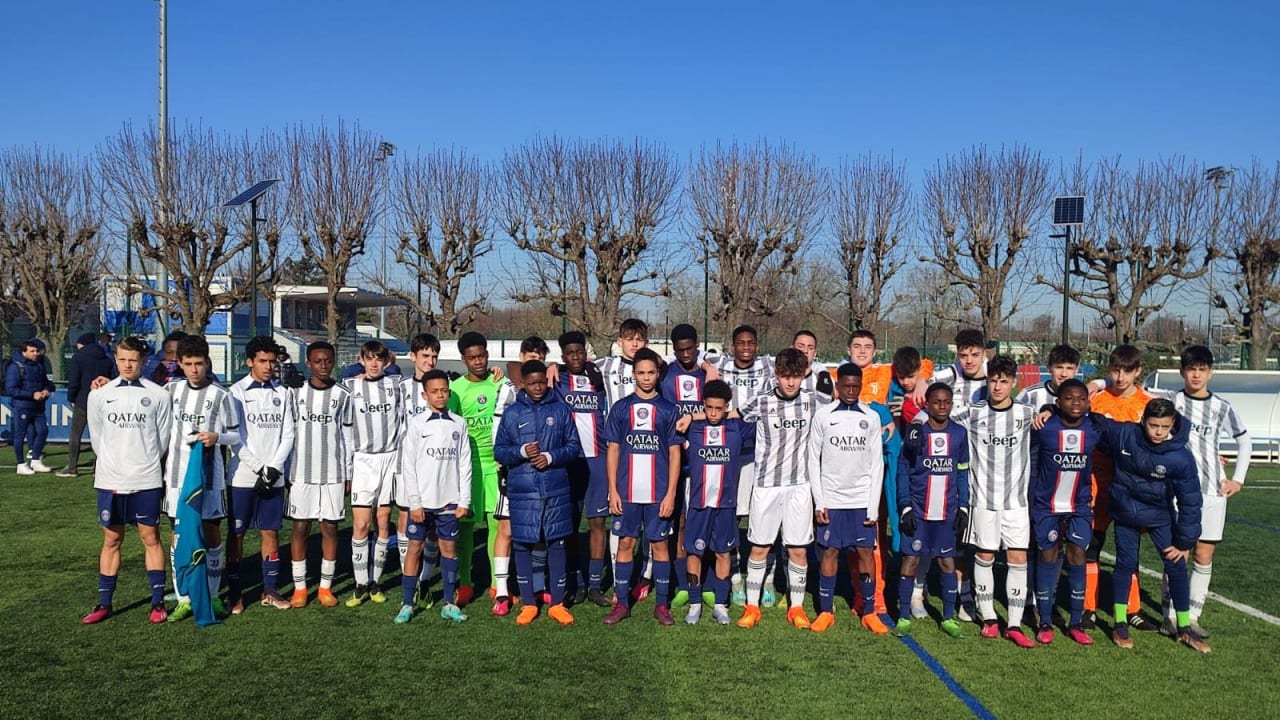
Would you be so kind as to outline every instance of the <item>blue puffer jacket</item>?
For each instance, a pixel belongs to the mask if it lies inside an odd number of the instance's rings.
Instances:
[[[1114,521],[1132,527],[1159,527],[1173,524],[1173,544],[1181,550],[1191,550],[1200,536],[1202,497],[1196,463],[1186,446],[1191,424],[1179,414],[1170,438],[1161,444],[1150,443],[1141,424],[1105,421],[1106,441],[1115,465],[1115,474],[1111,487],[1111,516]]]
[[[43,410],[48,400],[33,400],[33,393],[46,390],[52,392],[56,389],[55,385],[48,379],[42,360],[29,361],[19,352],[14,352],[4,380],[5,386],[5,394],[11,398],[11,406],[16,409]]]
[[[513,404],[502,416],[494,445],[494,458],[507,468],[506,494],[509,501],[512,537],[516,542],[533,543],[567,537],[575,531],[572,520],[569,477],[566,468],[582,452],[571,412],[568,407],[549,392],[541,402],[535,402],[522,390]],[[521,447],[535,440],[543,453],[549,453],[552,462],[545,470],[537,470],[521,454]]]

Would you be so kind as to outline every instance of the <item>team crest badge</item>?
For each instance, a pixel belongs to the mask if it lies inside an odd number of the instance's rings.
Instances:
[[[274,406],[279,407],[282,403],[281,399],[278,397],[274,397],[272,400]]]
[[[235,521],[235,525],[238,530],[243,529],[244,523],[243,519],[237,518]]]
[[[547,417],[545,421],[546,425],[549,426],[554,426],[555,422],[554,418],[552,417]]]
[[[861,420],[859,423],[859,428],[864,431],[869,429],[869,423],[865,420]]]
[[[1057,542],[1059,538],[1059,534],[1057,530],[1051,530],[1047,536],[1048,541],[1051,543]]]
[[[460,436],[459,432],[455,430],[456,431],[453,431],[451,435],[451,439],[456,442],[459,438]]]
[[[912,543],[912,548],[915,552],[919,552],[923,549],[923,544],[922,540],[918,539],[914,539]]]
[[[485,405],[488,399],[486,395],[482,394],[477,396],[476,400],[477,404],[481,405]]]
[[[613,531],[620,532],[622,527],[621,520],[615,520],[613,523]]]
[[[938,433],[931,435],[931,455],[946,455],[949,448],[949,440],[947,435]]]
[[[140,402],[143,407],[150,407],[152,403],[151,398],[147,397],[143,397]]]
[[[407,533],[411,535],[417,533],[418,527],[415,523],[409,523],[406,529]]]
[[[110,521],[110,510],[103,509],[100,514],[101,521],[105,523]]]
[[[1162,465],[1155,465],[1153,476],[1157,478],[1163,478],[1167,475],[1167,470],[1166,466]]]
[[[705,552],[706,542],[702,539],[698,539],[695,543],[695,549],[699,552]]]
[[[640,420],[644,420],[648,419],[649,415],[649,411],[647,407],[642,407],[637,409],[637,416]]]
[[[205,410],[209,410],[211,409],[213,405],[213,401],[211,400],[206,400],[204,403],[204,408]]]
[[[708,428],[708,443],[719,443],[721,440],[721,428]]]

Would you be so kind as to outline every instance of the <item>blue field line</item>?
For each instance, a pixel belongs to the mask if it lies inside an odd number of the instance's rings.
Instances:
[[[1274,533],[1280,533],[1280,528],[1259,523],[1234,515],[1229,514],[1226,519],[1230,522],[1258,529]]]
[[[995,720],[995,716],[974,696],[964,689],[939,661],[922,648],[912,637],[901,637],[900,639],[938,678],[950,691],[968,707],[975,717],[985,720]]]

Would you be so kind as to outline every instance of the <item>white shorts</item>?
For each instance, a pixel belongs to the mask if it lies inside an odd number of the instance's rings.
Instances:
[[[1029,508],[1006,510],[1001,509],[991,510],[981,506],[976,506],[971,509],[965,543],[981,550],[994,552],[1002,549],[1013,549],[1026,550],[1031,547],[1031,525]]]
[[[748,463],[740,466],[736,506],[736,513],[739,518],[750,514],[751,500],[755,477],[755,463]]]
[[[226,490],[219,482],[215,488],[205,492],[204,503],[202,518],[206,520],[220,520],[226,518]],[[164,505],[164,511],[171,518],[175,518],[181,487],[166,487]]]
[[[499,490],[495,506],[494,514],[495,519],[510,519],[510,505],[509,500],[505,492]]]
[[[809,484],[775,487],[753,487],[748,524],[747,540],[753,545],[770,546],[778,539],[780,530],[783,545],[795,547],[804,546],[813,542],[814,536],[813,501]]]
[[[1228,499],[1220,495],[1204,495],[1202,500],[1201,521],[1201,532],[1199,540],[1203,542],[1219,542],[1223,539],[1226,517],[1227,503]]]
[[[396,471],[397,453],[381,453],[375,454],[356,452],[353,459],[351,501],[352,507],[390,506],[392,502]]]
[[[286,516],[294,520],[316,520],[338,522],[345,519],[345,484],[320,484],[294,483],[289,490]]]

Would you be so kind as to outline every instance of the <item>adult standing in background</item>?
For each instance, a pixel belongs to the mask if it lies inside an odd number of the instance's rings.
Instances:
[[[56,473],[56,477],[76,477],[78,473],[78,463],[83,433],[87,424],[87,402],[93,379],[101,376],[111,378],[116,376],[115,364],[97,335],[86,332],[76,340],[76,351],[72,357],[67,377],[67,396],[73,407],[73,414],[70,432],[67,465]]]
[[[20,475],[33,475],[39,472],[52,472],[51,468],[42,463],[43,451],[48,435],[48,427],[45,415],[47,399],[56,388],[47,376],[42,355],[46,346],[38,338],[25,341],[14,355],[5,375],[5,394],[11,398],[13,423],[12,438],[17,464],[16,472]],[[29,440],[29,456],[26,447]]]

